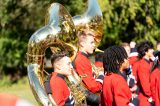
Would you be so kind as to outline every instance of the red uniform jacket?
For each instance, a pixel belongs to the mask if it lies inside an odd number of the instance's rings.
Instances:
[[[129,106],[129,105],[131,98],[131,93],[126,81],[121,75],[116,74],[113,73],[109,75],[106,75],[104,78],[102,94],[102,105],[105,106]]]
[[[150,74],[151,62],[143,58],[139,61],[138,74],[138,82],[139,80],[138,84],[140,88],[139,98],[140,100],[140,106],[150,106],[150,104],[148,100],[151,96],[150,81]]]
[[[129,61],[130,65],[132,65],[137,61],[138,57],[138,53],[136,49],[137,48],[131,48],[131,52],[129,56]]]
[[[74,104],[73,99],[71,95],[70,91],[65,81],[64,80],[64,76],[61,74],[59,74],[55,72],[53,72],[52,75],[50,82],[50,85],[52,93],[53,98],[58,106],[62,106],[67,105],[73,106]]]
[[[93,77],[92,68],[90,61],[88,58],[88,55],[84,53],[79,51],[74,61],[74,65],[75,69],[79,76],[80,75],[87,75],[87,77],[82,79],[82,80],[86,86],[88,90],[92,92],[93,93],[95,93],[101,90],[102,88],[102,84],[100,82],[96,81],[97,80]],[[101,80],[103,79],[98,79]]]
[[[136,81],[138,81],[137,77],[137,73],[138,63],[138,53],[136,52],[132,52],[134,53],[131,53],[129,58],[129,62],[131,66],[133,75],[134,76]]]
[[[150,81],[151,85],[150,83],[151,87],[151,91],[153,100],[154,102],[155,100],[156,106],[160,106],[160,69],[156,68],[151,74],[150,79],[151,83]]]
[[[133,64],[132,65],[132,72],[135,77],[135,78],[138,83],[138,73],[139,61],[138,60]]]
[[[137,56],[132,56],[134,57],[129,57],[129,61],[130,65],[132,65],[137,62],[138,58]]]
[[[160,72],[157,76],[156,86],[156,90],[155,93],[156,91],[155,102],[155,106],[160,106]],[[159,71],[160,71],[160,70],[159,69]]]

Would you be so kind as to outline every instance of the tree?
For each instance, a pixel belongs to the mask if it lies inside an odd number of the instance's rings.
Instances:
[[[65,6],[72,16],[79,15],[83,14],[86,8],[87,0],[45,0],[47,1],[41,0],[1,0],[0,3],[0,43],[0,61],[1,59],[0,66],[0,75],[5,74],[13,74],[13,76],[18,73],[19,75],[26,74],[27,71],[26,66],[26,57],[27,47],[28,41],[31,35],[38,29],[45,25],[45,17],[46,11],[50,3],[56,2],[60,3]],[[159,40],[160,36],[160,1],[156,0],[151,0],[153,1],[147,0],[98,0],[100,6],[103,13],[104,23],[104,36],[101,43],[100,48],[104,49],[111,45],[115,44],[119,44],[122,42],[131,42],[129,41],[134,40],[137,42],[144,40],[151,40],[155,44],[156,40]]]
[[[144,40],[149,40],[153,42],[155,45],[156,39],[157,41],[160,37],[159,23],[160,21],[160,12],[158,11],[160,8],[160,1],[156,0],[151,1],[145,0],[114,0],[116,1],[106,0],[107,1],[100,0],[100,4],[103,12],[104,20],[104,37],[102,41],[101,46],[102,48],[106,48],[106,44],[107,46],[115,44],[119,44],[122,42],[131,42],[129,41],[134,40],[137,42]]]
[[[50,3],[48,2],[42,1],[26,0],[28,1],[22,0],[1,0],[0,3],[1,6],[0,9],[1,10],[0,15],[1,22],[0,23],[0,61],[1,59],[0,66],[0,71],[1,75],[4,74],[10,74],[13,76],[17,76],[17,74],[21,75],[26,74],[26,58],[27,44],[30,37],[35,30],[44,25],[44,18],[42,14],[45,14],[46,9],[42,8],[43,6],[47,8],[47,6],[46,5]]]

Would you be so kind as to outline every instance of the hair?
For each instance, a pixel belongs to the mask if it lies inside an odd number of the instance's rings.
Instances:
[[[114,73],[119,73],[120,66],[121,66],[124,61],[124,59],[127,59],[128,58],[127,54],[125,50],[122,46],[118,46],[114,45],[116,46],[112,46],[108,48],[104,51],[103,61],[103,65],[105,73],[109,74],[109,73],[113,72]]]
[[[138,57],[141,59],[144,55],[145,57],[145,52],[149,51],[148,50],[153,48],[153,44],[149,41],[144,41],[140,43],[139,43],[136,48],[137,48],[138,53]]]
[[[123,47],[129,46],[130,47],[129,43],[125,42],[119,45]]]
[[[103,62],[103,54],[105,53],[102,52],[100,52],[96,54],[95,57],[95,62],[99,62],[97,61],[102,62]]]
[[[93,33],[95,33],[87,29],[86,30],[82,30],[78,32],[78,43],[86,41],[87,37],[89,36],[93,36],[94,38],[94,35],[90,34],[86,34],[87,31],[89,31]]]
[[[67,56],[65,52],[59,52],[61,53],[52,54],[51,59],[51,63],[53,67],[54,65],[54,63],[64,57]]]
[[[158,67],[160,69],[159,65],[160,59],[160,51],[158,52],[156,52],[155,56],[156,58],[153,63],[151,68],[151,72],[155,71],[153,70]],[[158,60],[157,58],[158,56]]]
[[[156,45],[159,45],[160,43],[160,41],[157,41]]]
[[[103,67],[103,54],[105,53],[101,52],[98,52],[95,56],[95,66],[99,67]]]

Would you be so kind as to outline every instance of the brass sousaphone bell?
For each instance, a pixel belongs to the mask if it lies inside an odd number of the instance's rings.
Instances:
[[[41,28],[36,31],[30,38],[28,43],[27,60],[28,65],[27,67],[29,82],[33,93],[37,101],[40,105],[46,106],[50,106],[54,105],[56,106],[54,99],[50,100],[44,89],[44,60],[45,52],[47,48],[52,47],[57,48],[57,51],[63,51],[67,52],[70,56],[70,57],[74,56],[74,49],[72,46],[73,42],[76,38],[76,36],[74,24],[72,20],[72,18],[65,8],[60,4],[56,3],[52,3],[48,9],[47,14],[47,18],[48,24]]]
[[[88,5],[86,6],[88,6],[86,10],[83,15],[78,15],[73,17],[73,21],[77,31],[82,31],[80,30],[88,29],[95,33],[95,37],[94,35],[95,39],[96,47],[98,46],[102,38],[103,34],[103,18],[102,13],[97,0],[88,0]]]

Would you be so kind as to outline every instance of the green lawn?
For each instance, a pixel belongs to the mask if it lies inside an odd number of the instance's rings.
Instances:
[[[38,104],[35,99],[33,93],[32,95],[32,91],[31,91],[27,77],[26,77],[21,80],[17,82],[19,83],[11,84],[7,84],[6,85],[7,81],[5,82],[4,80],[0,82],[0,93],[3,93],[1,92],[5,93],[12,94],[17,96],[23,99],[25,99],[33,103],[35,105],[33,106],[38,106]]]

